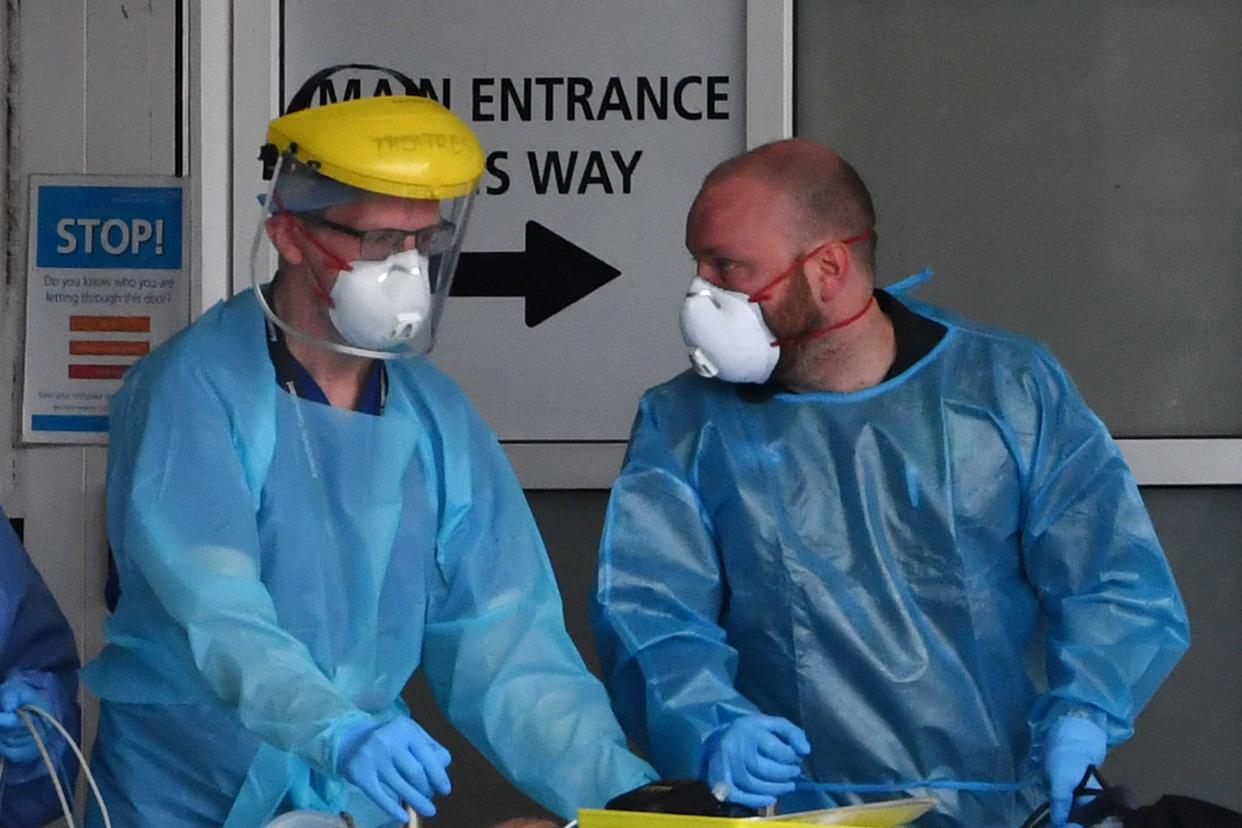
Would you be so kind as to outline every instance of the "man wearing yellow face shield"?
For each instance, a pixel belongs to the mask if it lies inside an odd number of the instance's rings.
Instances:
[[[274,175],[255,247],[252,289],[220,305],[132,369],[113,403],[108,482],[109,528],[122,590],[103,653],[84,674],[103,702],[95,765],[116,825],[256,826],[288,810],[349,811],[359,827],[404,822],[406,804],[427,815],[450,789],[449,754],[421,728],[399,698],[410,675],[421,667],[447,717],[520,789],[565,817],[655,778],[651,768],[628,752],[603,690],[588,672],[565,631],[556,583],[527,504],[494,436],[451,381],[423,359],[450,286],[471,197],[483,169],[483,152],[466,125],[434,101],[399,96],[345,102],[288,114],[271,122],[265,156]],[[279,263],[274,280],[265,266],[271,252]]]

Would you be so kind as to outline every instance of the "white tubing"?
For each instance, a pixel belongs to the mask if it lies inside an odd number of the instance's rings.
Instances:
[[[27,711],[35,713],[42,717],[54,727],[70,747],[78,759],[101,813],[106,828],[112,828],[109,813],[86,760],[78,746],[72,737],[56,718],[44,710],[34,705],[21,706],[18,711],[34,738],[52,779],[62,806],[69,828],[76,828],[71,811],[66,802],[56,769]]]
[[[32,707],[19,707],[17,712],[32,735],[43,760],[47,768],[69,828],[76,828],[71,809],[68,804],[60,781],[59,774],[49,754],[45,745],[40,737],[28,711]]]

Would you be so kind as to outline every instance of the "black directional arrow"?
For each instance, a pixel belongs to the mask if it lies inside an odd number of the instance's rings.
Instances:
[[[534,327],[616,278],[619,271],[535,221],[527,221],[525,227],[525,252],[473,252],[460,255],[451,291],[452,296],[525,297],[525,325]]]

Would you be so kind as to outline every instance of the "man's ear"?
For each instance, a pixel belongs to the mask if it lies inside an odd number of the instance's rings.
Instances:
[[[844,286],[849,272],[853,264],[848,246],[837,241],[825,245],[813,256],[803,263],[809,282],[820,301],[827,302],[837,295]]]
[[[298,235],[299,229],[296,225],[296,219],[287,212],[280,212],[268,218],[265,224],[265,228],[270,240],[283,260],[292,265],[300,265],[304,258],[303,250],[299,242]]]

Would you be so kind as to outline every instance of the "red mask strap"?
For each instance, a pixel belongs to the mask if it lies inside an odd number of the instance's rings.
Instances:
[[[836,242],[827,242],[817,247],[795,260],[793,264],[778,276],[749,296],[750,301],[758,303],[772,298],[770,291],[777,285],[790,277],[807,261],[816,255],[820,250],[834,243],[838,243],[847,245],[856,242],[863,241],[872,235],[872,229],[868,228],[860,233]]]
[[[293,214],[282,209],[277,215],[280,219],[288,223],[294,233],[317,249],[324,258],[327,265],[339,271],[348,271],[352,269],[350,263],[343,260],[332,252],[316,238],[306,230]],[[334,303],[329,294],[321,284],[318,279],[312,278],[313,291],[317,298],[330,307],[334,307]],[[280,201],[276,200],[277,206],[281,207]]]
[[[772,344],[781,346],[797,344],[817,338],[826,334],[843,328],[857,321],[863,317],[875,302],[874,294],[859,311],[847,318],[827,326],[798,336],[775,340]]]

